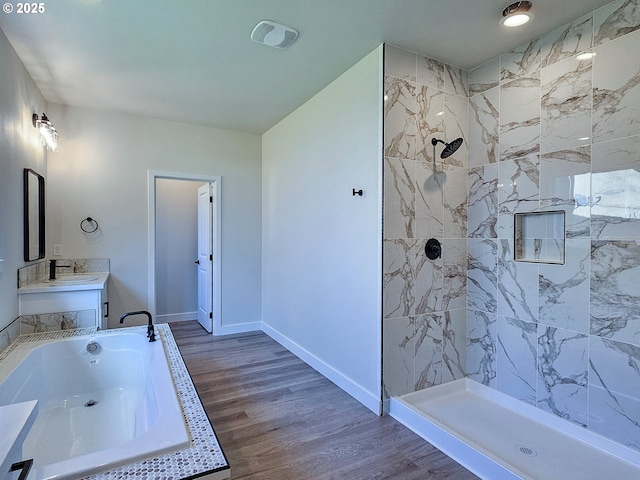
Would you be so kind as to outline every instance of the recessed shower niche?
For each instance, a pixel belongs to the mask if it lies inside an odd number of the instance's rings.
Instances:
[[[566,237],[565,224],[565,211],[544,211],[542,212],[523,212],[514,214],[514,260],[522,262],[561,264],[565,264],[565,241]]]

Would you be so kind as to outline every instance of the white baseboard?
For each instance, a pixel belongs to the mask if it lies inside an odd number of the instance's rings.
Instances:
[[[257,331],[262,331],[261,325],[262,326],[261,322],[251,322],[249,323],[238,324],[230,325],[223,325],[219,327],[214,327],[215,332],[214,333],[215,336],[221,336],[234,334],[241,333],[245,333]]]
[[[382,412],[382,403],[379,397],[364,388],[325,362],[265,323],[261,323],[261,330],[277,342],[290,351],[306,363],[372,411],[379,416]]]
[[[178,313],[171,314],[156,315],[154,319],[154,323],[161,323],[176,322],[193,320],[197,319],[197,311],[192,312]]]

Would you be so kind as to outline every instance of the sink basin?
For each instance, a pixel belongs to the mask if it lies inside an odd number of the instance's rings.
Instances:
[[[53,280],[47,279],[43,280],[48,283],[64,284],[71,283],[84,283],[92,281],[97,280],[98,277],[93,275],[87,274],[76,274],[72,275],[63,275]]]

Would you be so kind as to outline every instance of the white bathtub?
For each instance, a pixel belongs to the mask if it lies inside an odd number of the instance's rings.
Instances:
[[[34,466],[30,479],[55,479],[78,478],[189,446],[190,440],[161,341],[148,342],[143,328],[124,332],[115,331],[51,341],[24,342],[16,347],[0,364],[0,405],[4,405],[38,399],[38,416],[23,444],[23,459],[34,458]],[[101,346],[96,353],[87,352],[89,342],[96,342]]]

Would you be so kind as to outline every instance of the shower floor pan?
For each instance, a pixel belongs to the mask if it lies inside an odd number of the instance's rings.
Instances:
[[[560,479],[567,480],[608,479],[625,480],[640,479],[640,453],[623,445],[466,378],[390,399],[390,415],[481,478],[493,480],[529,479],[534,480]]]

